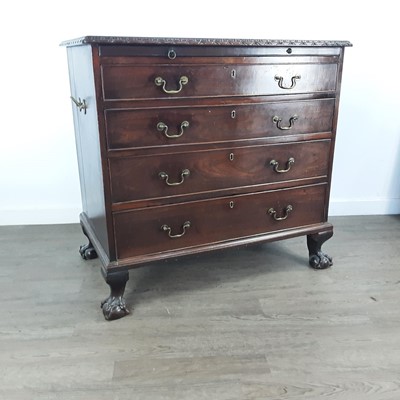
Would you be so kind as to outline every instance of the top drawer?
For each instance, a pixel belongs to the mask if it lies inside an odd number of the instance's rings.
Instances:
[[[320,92],[331,92],[336,90],[337,64],[334,58],[328,58],[333,63],[283,63],[279,64],[275,58],[271,60],[267,58],[262,60],[258,63],[231,63],[229,59],[211,64],[197,64],[194,58],[193,63],[175,64],[162,63],[144,64],[134,64],[134,62],[126,64],[110,64],[102,65],[103,96],[105,100],[165,99],[178,98],[209,97],[275,95]]]

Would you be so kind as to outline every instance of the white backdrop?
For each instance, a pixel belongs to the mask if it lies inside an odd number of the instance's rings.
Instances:
[[[136,1],[70,0],[66,2],[48,1],[12,1],[1,7],[1,38],[0,87],[1,93],[0,224],[77,223],[81,205],[65,49],[58,46],[62,40],[87,35],[197,37],[213,37],[350,40],[355,47],[346,49],[330,211],[330,215],[373,214],[400,213],[400,95],[399,30],[395,2],[390,0],[355,2],[345,1],[325,2],[320,0],[286,1],[248,0],[244,2],[229,0],[204,0],[196,2],[172,0],[142,2]]]

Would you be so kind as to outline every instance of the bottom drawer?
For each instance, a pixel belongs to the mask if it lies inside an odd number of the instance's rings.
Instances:
[[[150,208],[133,210],[114,214],[114,220],[117,254],[118,259],[156,253],[208,244],[318,223],[325,220],[324,206],[326,195],[327,184],[319,184],[310,186],[218,198]]]

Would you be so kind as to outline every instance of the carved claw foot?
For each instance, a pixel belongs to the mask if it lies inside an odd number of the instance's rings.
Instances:
[[[323,243],[332,237],[334,231],[329,231],[325,232],[321,232],[316,234],[308,235],[307,238],[307,244],[309,252],[309,264],[312,268],[317,269],[325,269],[330,267],[333,265],[332,258],[326,254],[321,251],[321,247]]]
[[[326,254],[321,251],[320,251],[316,254],[314,254],[309,257],[309,263],[312,268],[317,269],[325,269],[332,266],[333,265],[332,258]]]
[[[127,308],[125,301],[123,297],[114,297],[110,295],[107,299],[102,302],[101,305],[105,319],[110,321],[121,318],[129,314],[129,310]]]
[[[129,314],[129,311],[124,300],[123,296],[126,284],[129,278],[129,271],[122,271],[120,272],[113,272],[106,275],[106,281],[109,286],[111,291],[109,297],[101,303],[101,308],[102,308],[105,319],[110,321],[121,318]]]
[[[84,234],[87,238],[89,242],[88,244],[80,246],[79,251],[79,252],[81,256],[84,260],[94,259],[98,257],[97,253],[90,239],[82,222],[81,223],[81,227]]]
[[[98,257],[97,253],[94,248],[90,241],[89,242],[87,245],[84,245],[80,246],[79,251],[79,252],[81,256],[84,260],[94,259]]]

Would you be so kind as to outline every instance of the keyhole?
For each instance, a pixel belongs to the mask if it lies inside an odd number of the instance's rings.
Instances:
[[[234,78],[236,77],[236,71],[234,68],[231,72],[231,77]]]
[[[230,201],[229,204],[230,209],[233,209],[235,204],[234,205],[234,201]]]
[[[229,160],[232,161],[234,160],[234,153],[230,153],[229,156]]]
[[[234,110],[232,110],[231,113],[231,118],[234,119],[235,119],[236,115],[236,111]]]

